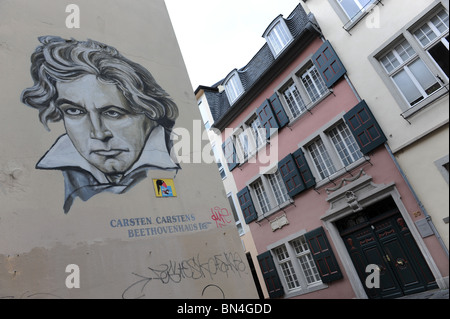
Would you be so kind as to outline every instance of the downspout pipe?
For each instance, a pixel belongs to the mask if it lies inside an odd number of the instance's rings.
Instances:
[[[443,249],[447,256],[447,259],[449,256],[449,252],[443,240],[435,226],[430,215],[428,213],[426,209],[418,197],[404,172],[400,166],[391,149],[388,144],[389,143],[385,143],[385,147],[395,164],[397,168],[407,185],[414,197],[417,202],[422,213],[424,214],[427,221],[434,234],[438,240]]]

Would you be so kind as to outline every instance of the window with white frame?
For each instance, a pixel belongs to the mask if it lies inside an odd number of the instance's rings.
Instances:
[[[237,139],[241,157],[240,161],[241,163],[246,161],[248,159],[249,153],[249,141],[248,130],[243,130],[237,135]]]
[[[430,56],[445,74],[449,79],[449,14],[443,9],[434,15],[414,32],[414,35],[423,48],[423,49],[427,51]]]
[[[244,90],[243,86],[237,73],[235,72],[228,80],[225,84],[225,88],[230,104],[232,104],[243,94]]]
[[[307,108],[295,83],[293,83],[287,87],[283,92],[283,96],[284,96],[290,111],[294,119],[295,118],[296,118],[302,114],[307,111]]]
[[[347,166],[363,157],[363,155],[360,150],[359,147],[349,129],[344,123],[340,123],[335,127],[328,132],[332,142],[344,166]]]
[[[222,162],[220,153],[217,150],[214,144],[212,147],[212,149],[215,159],[216,163],[218,167],[221,178],[224,179],[226,176],[226,172],[225,170]]]
[[[288,288],[288,290],[292,290],[296,288],[300,287],[300,284],[293,266],[293,262],[287,250],[285,245],[283,245],[278,247],[273,250],[277,259],[278,264],[282,272],[282,276]]]
[[[307,92],[312,103],[313,103],[320,99],[328,90],[322,78],[319,74],[315,66],[312,66],[307,69],[301,74],[301,79],[304,86]]]
[[[438,80],[429,69],[422,59],[418,55],[406,39],[401,42],[379,60],[388,74],[411,107],[425,99],[442,87]]]
[[[351,21],[355,20],[356,19],[363,13],[367,11],[367,8],[370,4],[375,2],[375,0],[337,0],[337,1],[346,14],[350,20]]]
[[[297,259],[303,271],[306,280],[308,285],[309,285],[321,282],[321,279],[315,263],[311,254],[308,246],[304,237],[302,236],[290,242],[294,250]]]
[[[262,126],[258,118],[255,114],[252,116],[238,128],[234,134],[235,138],[237,152],[240,163],[244,163],[251,157],[256,154],[260,147],[266,144],[266,130]]]
[[[258,149],[260,147],[266,143],[266,139],[265,138],[266,132],[265,128],[263,128],[258,117],[254,116],[247,124],[248,127],[251,134],[250,144],[250,148],[249,152],[251,155],[255,153]]]
[[[291,241],[287,241],[281,245],[272,249],[272,252],[275,257],[275,261],[278,267],[281,279],[285,288],[288,292],[299,291],[322,283],[319,273],[304,236],[301,236]]]
[[[274,193],[274,198],[275,196],[276,203],[278,206],[284,203],[290,199],[284,182],[279,172],[280,171],[278,171],[273,174],[271,174],[267,175],[269,182]]]
[[[290,198],[283,180],[278,170],[271,174],[265,174],[260,176],[251,186],[258,203],[260,209],[257,209],[259,215],[263,215],[268,213],[286,203],[290,201]]]
[[[336,169],[332,160],[322,140],[319,138],[313,142],[308,146],[308,150],[311,155],[313,161],[316,169],[322,179],[324,179],[336,172]]]
[[[271,210],[271,206],[269,200],[266,190],[266,188],[264,187],[262,179],[258,179],[252,186],[255,192],[259,205],[262,214],[266,214],[267,213]]]
[[[310,162],[310,166],[317,181],[323,180],[333,175],[338,174],[339,171],[359,161],[364,159],[364,155],[362,154],[358,145],[353,135],[345,122],[340,120],[340,121],[330,124],[327,129],[320,133],[307,144],[303,147],[306,150],[305,155],[307,154]]]
[[[392,43],[385,47],[379,48],[378,52],[374,52],[372,62],[377,71],[386,83],[390,82],[395,85],[386,84],[396,100],[402,111],[402,116],[406,118],[448,93],[449,77],[449,17],[447,9],[438,6],[413,21],[401,30],[401,34],[392,39]]]
[[[270,30],[265,37],[269,44],[273,52],[276,58],[293,39],[292,35],[288,29],[286,24],[281,17],[274,25]]]
[[[229,202],[237,228],[240,236],[241,236],[244,234],[244,230],[236,209],[236,207],[232,193],[228,193],[227,195]]]

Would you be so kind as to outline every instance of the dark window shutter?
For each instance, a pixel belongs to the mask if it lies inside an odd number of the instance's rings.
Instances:
[[[283,180],[286,186],[288,193],[292,198],[301,192],[306,189],[299,170],[291,153],[278,163],[278,169]]]
[[[246,187],[244,189],[240,191],[237,195],[240,206],[246,222],[248,224],[257,219],[257,213],[252,200],[249,189],[250,188]]]
[[[315,54],[313,54],[312,60],[318,71],[328,88],[331,88],[346,72],[346,70],[336,53],[331,45],[329,41],[326,41]]]
[[[307,189],[314,187],[316,183],[315,179],[307,162],[304,154],[302,150],[303,149],[298,149],[297,151],[293,153],[293,157],[299,170],[302,179]]]
[[[266,138],[269,139],[270,137],[271,130],[269,129],[278,129],[279,127],[278,122],[270,104],[269,100],[267,100],[257,109],[256,113],[259,118],[262,128],[263,126],[266,130]]]
[[[279,276],[274,264],[272,256],[269,251],[257,256],[258,260],[266,285],[270,298],[276,298],[280,297],[284,295],[284,290],[281,284]]]
[[[321,278],[324,283],[327,283],[341,279],[343,276],[330,245],[325,233],[323,226],[317,229],[312,231],[305,234],[305,238],[309,246],[312,255],[318,270]]]
[[[276,92],[272,97],[268,98],[271,105],[272,109],[278,123],[280,129],[284,127],[289,123],[289,119],[279,98]]]
[[[237,167],[238,166],[238,162],[237,158],[236,149],[233,142],[233,139],[234,138],[230,137],[223,143],[222,147],[225,158],[228,165],[229,170],[231,171]]]
[[[386,142],[387,139],[365,101],[362,101],[346,114],[344,116],[350,130],[354,136],[360,148],[361,152],[365,155]]]

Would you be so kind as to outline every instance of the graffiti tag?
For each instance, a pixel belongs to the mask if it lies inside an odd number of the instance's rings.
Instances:
[[[216,224],[217,228],[221,228],[226,225],[231,223],[233,221],[232,218],[233,218],[230,213],[226,208],[215,207],[211,209],[212,216],[211,214],[211,219],[216,222]]]
[[[190,258],[179,261],[175,260],[169,260],[168,262],[155,266],[149,266],[147,274],[143,274],[131,273],[138,279],[125,289],[122,294],[122,298],[127,299],[145,298],[147,289],[150,289],[149,285],[152,281],[163,285],[172,284],[178,284],[184,281],[204,279],[214,280],[216,276],[223,275],[227,277],[234,275],[240,276],[246,270],[246,266],[238,252],[224,252],[208,258],[205,258],[199,254]]]

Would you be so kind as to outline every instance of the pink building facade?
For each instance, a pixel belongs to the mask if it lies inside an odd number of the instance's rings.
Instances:
[[[209,101],[212,111],[216,116],[214,127],[222,132],[224,155],[240,191],[237,197],[256,244],[260,266],[271,298],[393,298],[446,286],[443,279],[448,274],[448,260],[389,150],[385,145],[386,139],[364,98],[359,96],[330,42],[323,38],[312,15],[307,15],[300,4],[288,18],[277,17],[264,33],[267,43],[246,67],[232,72],[222,81],[217,84],[216,96]]]

